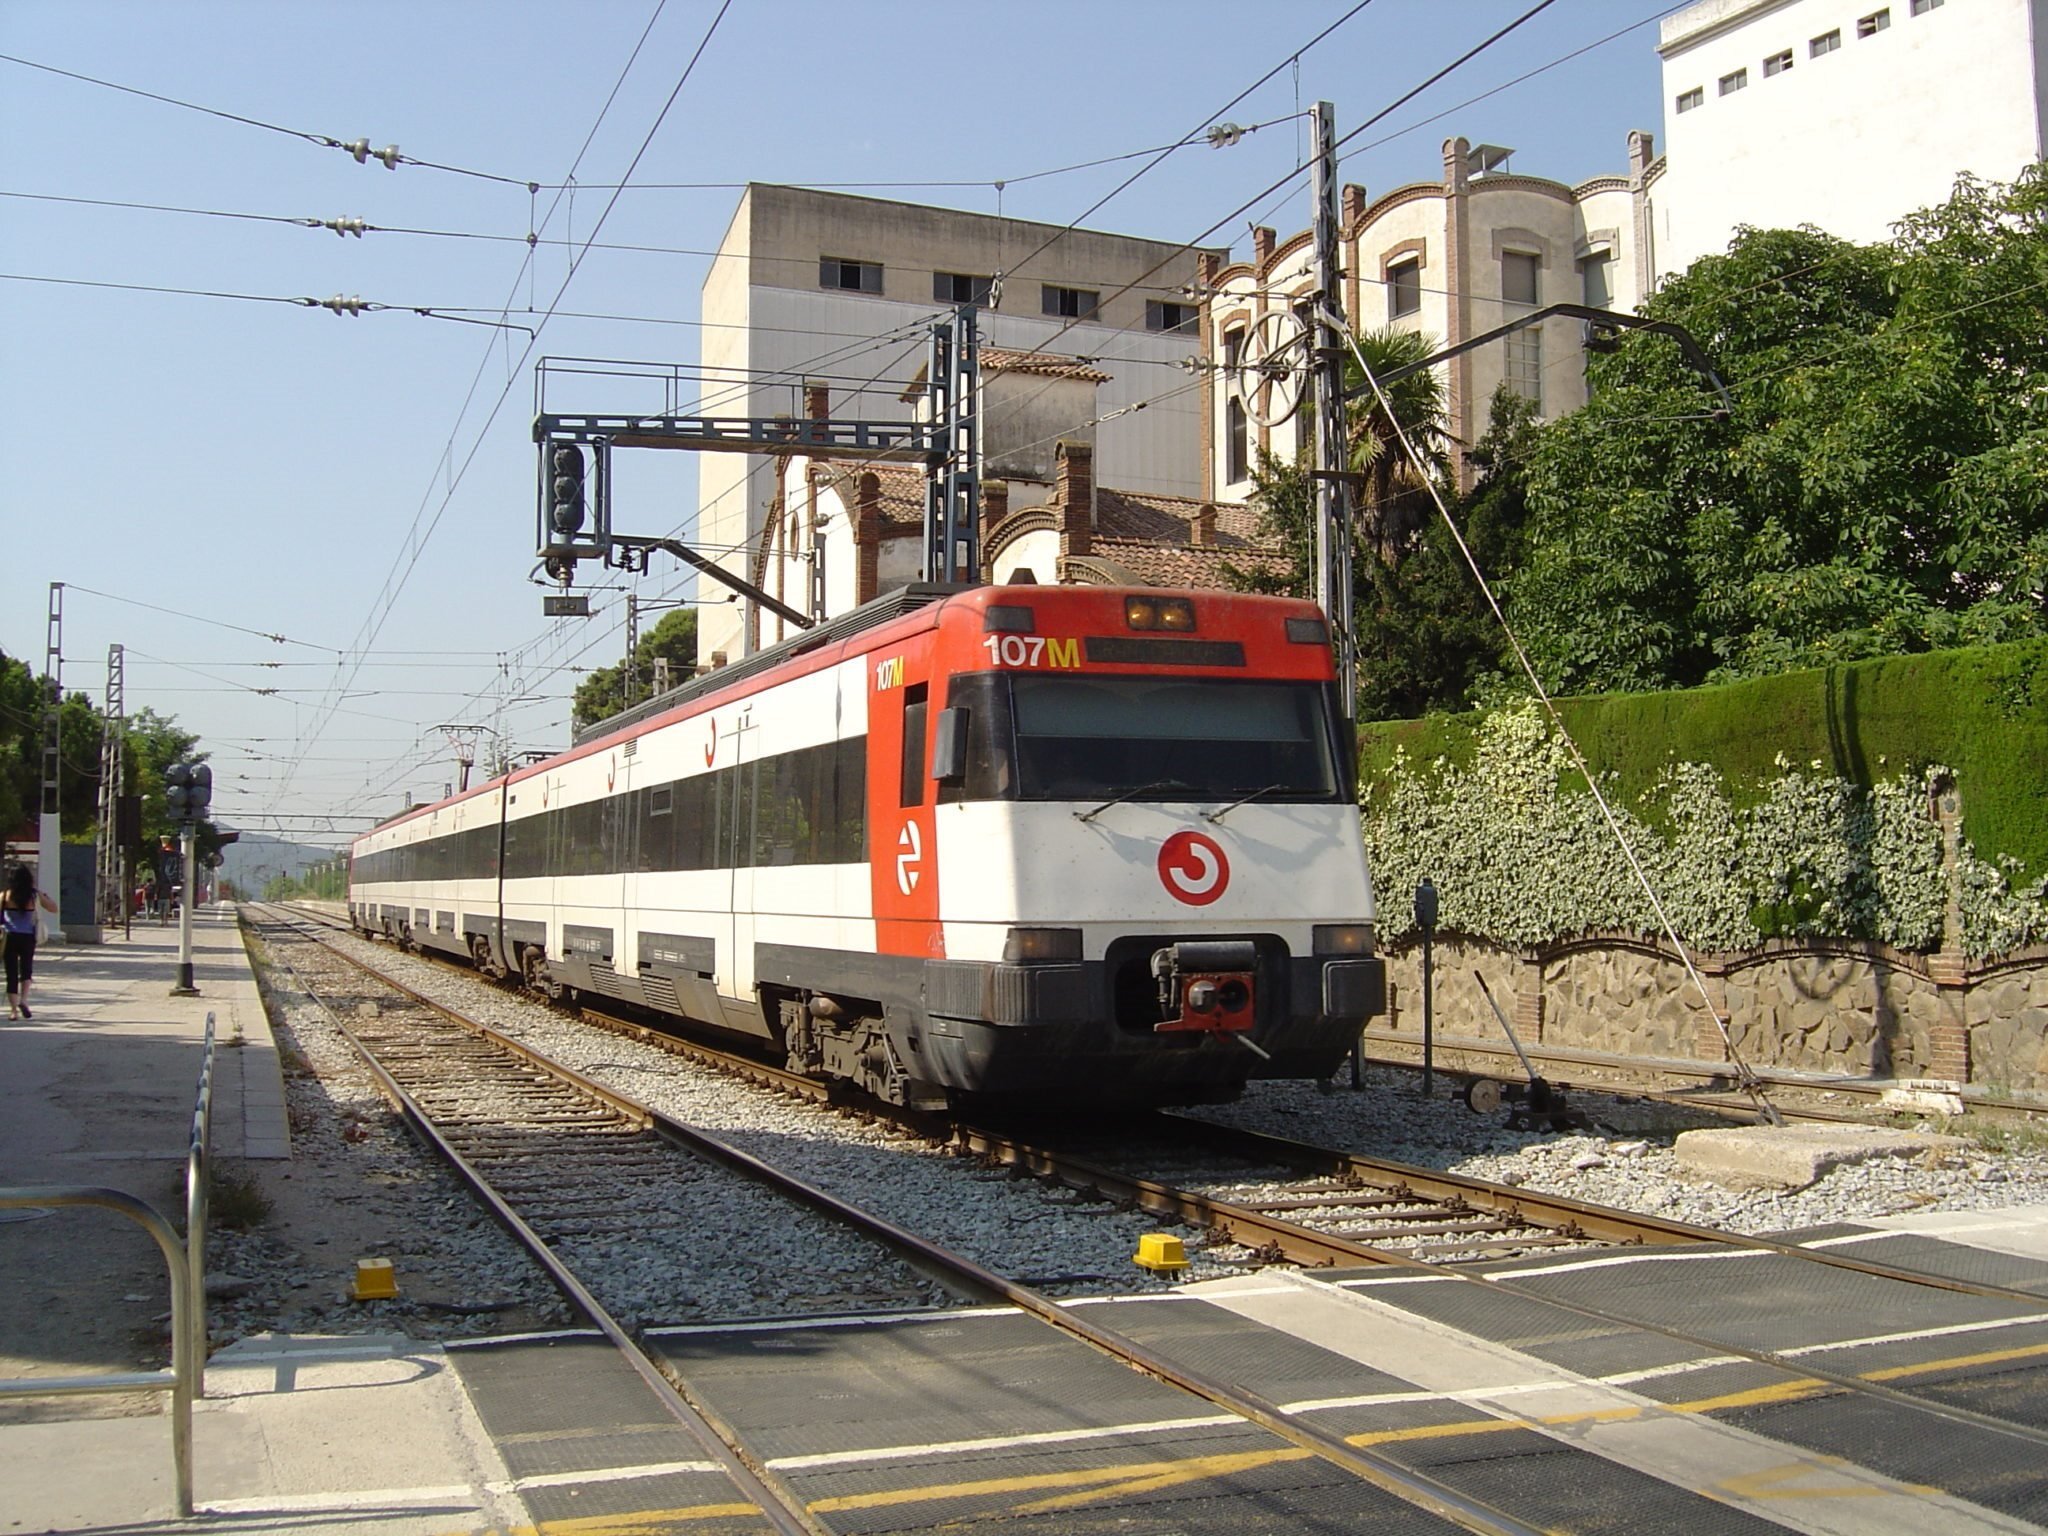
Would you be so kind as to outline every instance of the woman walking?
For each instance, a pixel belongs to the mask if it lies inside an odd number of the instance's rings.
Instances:
[[[4,929],[4,969],[11,1018],[33,1018],[28,1002],[38,925],[37,908],[54,913],[59,909],[50,896],[38,890],[34,878],[26,867],[17,864],[0,899],[0,929]]]

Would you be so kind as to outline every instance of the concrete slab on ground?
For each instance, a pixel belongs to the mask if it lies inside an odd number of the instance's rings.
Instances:
[[[1680,1169],[1733,1189],[1799,1189],[1811,1184],[1835,1167],[1881,1158],[1916,1158],[1962,1148],[1962,1140],[1930,1133],[1867,1127],[1816,1125],[1760,1126],[1688,1131],[1677,1137],[1674,1148]]]

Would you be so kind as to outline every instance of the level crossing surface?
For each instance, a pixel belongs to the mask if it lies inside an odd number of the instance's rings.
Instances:
[[[2021,1299],[1929,1289],[1762,1252],[1604,1251],[1482,1265],[1501,1285],[1410,1272],[1266,1270],[1155,1295],[1077,1301],[1075,1309],[1196,1372],[1246,1386],[1295,1417],[1542,1529],[1935,1533],[2048,1529],[2048,1310]],[[1039,1533],[1438,1531],[1450,1526],[1293,1444],[1005,1307],[657,1328],[647,1341],[768,1474],[798,1495],[818,1529],[853,1533],[994,1527]],[[435,1535],[474,1532],[752,1532],[769,1528],[596,1335],[571,1330],[438,1346],[394,1334],[249,1338],[213,1356],[195,1426],[198,1528]],[[43,952],[34,1024],[0,1028],[0,1064],[14,1109],[0,1124],[0,1180],[126,1183],[169,1207],[206,1012],[240,1045],[219,1088],[220,1153],[249,1160],[290,1155],[274,1048],[231,912],[202,911],[195,926],[197,999],[174,999],[175,929]],[[9,1406],[0,1425],[0,1511],[20,1530],[174,1529],[167,1430],[154,1400],[65,1399]],[[131,1275],[79,1267],[55,1220],[0,1223],[0,1277],[23,1306],[68,1296],[67,1347],[24,1359],[24,1341],[4,1333],[13,1375],[125,1369],[122,1325],[162,1311],[160,1288],[131,1304]],[[1912,1216],[1791,1235],[1796,1241],[2048,1298],[2048,1211]],[[1844,1394],[1840,1376],[1880,1383],[1921,1403]]]

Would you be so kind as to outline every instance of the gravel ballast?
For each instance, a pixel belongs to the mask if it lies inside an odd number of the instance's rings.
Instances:
[[[478,978],[343,934],[336,942],[416,989],[597,1080],[1003,1274],[1059,1296],[1135,1293],[1243,1272],[1257,1264],[1244,1248],[1207,1245],[1183,1230],[1192,1267],[1170,1280],[1133,1265],[1139,1237],[1167,1224],[963,1158],[897,1129],[798,1101],[562,1016]],[[1765,1232],[1912,1212],[2048,1203],[2048,1155],[2037,1138],[2018,1151],[1972,1144],[1920,1160],[1838,1167],[1804,1191],[1738,1193],[1683,1176],[1670,1147],[1677,1132],[1714,1121],[1657,1103],[1598,1094],[1573,1095],[1597,1129],[1570,1133],[1514,1132],[1447,1095],[1422,1101],[1410,1072],[1368,1067],[1363,1091],[1320,1092],[1310,1083],[1255,1083],[1240,1102],[1187,1113],[1307,1141],[1729,1230]],[[417,1268],[460,1276],[461,1301],[513,1304],[504,1314],[405,1313],[401,1324],[416,1334],[492,1332],[562,1314],[545,1279],[386,1114],[344,1040],[286,999],[291,1035],[318,1077],[292,1086],[297,1179],[358,1179],[372,1188]],[[837,1267],[809,1237],[785,1248],[790,1276],[836,1272],[834,1283],[775,1284],[780,1264],[739,1259],[744,1244],[776,1252],[778,1222],[753,1210],[705,1229],[702,1248],[743,1280],[728,1288],[700,1284],[680,1304],[661,1273],[629,1274],[646,1260],[629,1243],[590,1257],[606,1283],[627,1285],[640,1321],[927,1305],[939,1300],[931,1289],[878,1280],[859,1256]],[[325,1328],[391,1327],[401,1319],[350,1302],[299,1308]],[[302,1095],[329,1100],[347,1134],[299,1133]],[[216,1242],[215,1270],[262,1265],[264,1237]],[[276,1285],[260,1283],[224,1326],[255,1326]]]

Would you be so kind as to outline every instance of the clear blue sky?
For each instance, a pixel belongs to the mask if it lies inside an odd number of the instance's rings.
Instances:
[[[525,363],[526,335],[410,314],[411,307],[546,309],[569,271],[570,251],[543,242],[528,272],[523,236],[586,241],[720,9],[717,0],[371,1],[344,6],[91,0],[4,0],[0,53],[302,133],[354,141],[521,184],[404,165],[395,171],[289,135],[0,61],[0,191],[497,237],[378,233],[359,239],[282,223],[0,197],[0,274],[282,298],[354,295],[397,308],[353,318],[272,302],[0,280],[0,393],[10,469],[0,484],[0,649],[42,668],[47,584],[65,581],[64,683],[101,697],[109,644],[127,647],[127,706],[173,716],[213,754],[219,820],[262,830],[261,811],[384,813],[454,776],[442,721],[492,722],[515,750],[562,746],[576,667],[615,663],[624,637],[621,593],[599,593],[591,621],[544,621],[532,568],[532,358],[545,355],[693,361],[702,255],[590,250]],[[602,228],[601,241],[701,252],[716,246],[746,180],[861,184],[883,195],[995,212],[1026,218],[1072,222],[1144,161],[1027,180],[1032,173],[1178,141],[1351,8],[1351,0],[1249,7],[1236,3],[733,0]],[[1376,191],[1438,175],[1446,135],[1514,146],[1516,170],[1568,181],[1625,170],[1625,134],[1661,123],[1653,0],[1562,0],[1352,144],[1341,174]],[[1533,0],[1376,0],[1223,116],[1248,125],[1330,98],[1343,135],[1531,5]],[[1183,148],[1084,222],[1151,238],[1247,244],[1244,218],[1211,236],[1208,227],[1298,165],[1300,138],[1288,123],[1227,149]],[[1307,192],[1293,189],[1254,210],[1285,233],[1307,224]],[[684,589],[682,575],[658,565],[642,595]],[[561,184],[574,166],[581,189],[566,201],[522,183]],[[1508,84],[1620,31],[1580,57]]]

